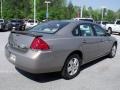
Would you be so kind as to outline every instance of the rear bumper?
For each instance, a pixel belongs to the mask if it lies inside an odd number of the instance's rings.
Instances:
[[[5,53],[8,60],[12,63],[18,68],[23,70],[27,72],[34,73],[44,73],[53,72],[60,71],[62,68],[61,64],[60,66],[59,63],[55,58],[52,52],[50,51],[43,51],[45,52],[41,51],[34,51],[30,50],[26,52],[28,53],[24,53],[16,50],[12,48],[8,45],[6,45],[5,49]],[[10,55],[12,54],[16,56],[16,60],[14,61],[10,59]]]

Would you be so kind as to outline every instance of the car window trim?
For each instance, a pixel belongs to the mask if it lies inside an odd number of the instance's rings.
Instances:
[[[76,37],[82,36],[81,35],[79,25],[75,26],[75,27],[72,31],[72,35]],[[79,34],[78,36],[75,36],[73,33],[76,29],[76,27],[79,31],[78,30]]]

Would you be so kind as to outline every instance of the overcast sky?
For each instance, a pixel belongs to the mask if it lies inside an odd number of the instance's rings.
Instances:
[[[74,5],[81,6],[82,5],[83,6],[84,5],[88,7],[91,6],[94,8],[99,8],[103,7],[103,6],[116,11],[119,9],[120,9],[120,0],[71,0]],[[69,2],[70,0],[67,1]]]

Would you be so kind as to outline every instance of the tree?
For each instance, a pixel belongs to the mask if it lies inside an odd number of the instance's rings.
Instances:
[[[75,12],[74,7],[71,1],[72,0],[70,0],[67,8],[68,8],[68,13],[67,11],[68,15],[69,20],[70,19],[74,17],[75,16]]]
[[[6,19],[21,18],[21,19],[23,18],[27,18],[27,19],[31,18],[31,19],[33,18],[34,8],[33,9],[34,5],[33,4],[34,0],[3,0],[3,17]],[[49,5],[49,18],[52,19],[70,19],[77,16],[80,16],[80,7],[76,6],[73,5],[71,0],[69,2],[67,6],[66,1],[68,0],[48,0],[52,3],[50,4]],[[85,5],[83,8],[83,17],[91,17],[96,20],[101,20],[101,10],[99,9],[93,9],[92,7],[88,7],[88,9]],[[39,20],[41,20],[45,19],[46,15],[46,7],[45,0],[36,0],[36,6],[37,10],[36,14],[37,16],[35,17]],[[120,8],[119,10],[115,12],[112,10],[107,10],[107,15],[104,15],[104,19],[110,21],[112,21],[118,18],[119,20],[120,16]]]
[[[116,12],[116,16],[119,20],[120,18],[120,9],[118,9],[118,11]]]
[[[88,7],[89,15],[92,19],[92,15],[93,11],[92,7]]]
[[[22,18],[27,17],[30,13],[30,6],[29,2],[30,4],[29,0],[3,0],[3,14],[4,18],[10,19],[11,18]]]
[[[105,19],[108,21],[114,21],[116,19],[115,12],[111,10],[108,10],[107,13],[107,15]]]
[[[87,6],[83,6],[83,17],[89,18],[87,17],[89,17],[89,13],[86,7]]]

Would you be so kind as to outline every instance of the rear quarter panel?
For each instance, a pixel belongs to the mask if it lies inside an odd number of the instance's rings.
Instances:
[[[44,39],[48,44],[50,46],[50,50],[52,53],[53,57],[52,61],[56,66],[57,68],[57,66],[62,67],[63,67],[64,64],[66,59],[67,59],[68,55],[74,51],[77,50],[81,49],[79,48],[80,46],[79,38],[69,37],[55,36],[57,37],[55,37],[48,39]]]

